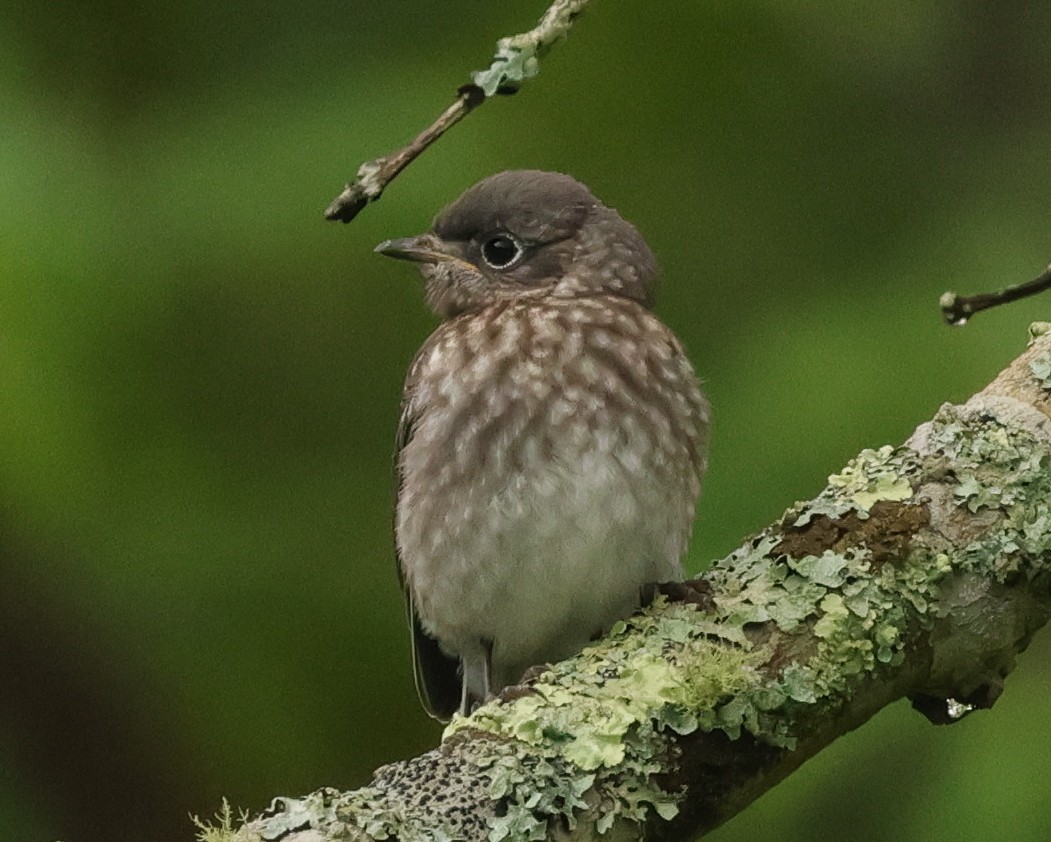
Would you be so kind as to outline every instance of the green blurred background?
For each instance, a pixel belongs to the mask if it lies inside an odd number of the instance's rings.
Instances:
[[[256,812],[274,795],[364,784],[375,766],[432,748],[440,734],[414,697],[389,532],[392,446],[404,367],[433,324],[412,268],[373,255],[378,240],[422,231],[438,208],[479,178],[503,168],[538,167],[572,172],[643,230],[666,274],[658,311],[683,338],[710,391],[715,413],[711,468],[688,564],[696,571],[803,498],[862,447],[901,441],[942,402],[966,399],[1023,349],[1026,325],[1051,313],[1050,297],[983,314],[964,330],[943,327],[935,305],[942,290],[976,291],[1030,278],[1051,258],[1051,5],[1005,0],[636,3],[596,2],[521,94],[487,104],[420,160],[349,227],[323,222],[321,211],[361,161],[400,146],[447,105],[469,70],[486,66],[495,38],[532,26],[545,1],[225,3],[111,0],[52,5],[9,0],[0,9],[0,829],[7,840],[190,840],[188,813],[212,814],[222,798]],[[937,730],[901,703],[842,740],[710,839],[1042,840],[1051,836],[1051,634],[1043,633],[1024,657],[995,710]]]

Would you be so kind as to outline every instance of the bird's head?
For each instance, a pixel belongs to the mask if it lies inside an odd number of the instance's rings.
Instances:
[[[583,184],[564,174],[525,170],[500,172],[472,186],[436,217],[430,232],[418,236],[384,241],[375,250],[388,256],[417,262],[424,277],[427,302],[440,317],[449,318],[509,299],[552,296],[573,298],[602,294],[626,297],[650,306],[656,283],[656,261],[641,235],[614,210],[601,203]]]

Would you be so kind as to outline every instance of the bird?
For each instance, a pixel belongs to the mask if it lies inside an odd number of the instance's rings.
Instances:
[[[637,229],[570,175],[532,170],[499,171],[471,187],[436,216],[429,231],[417,236],[383,241],[375,251],[419,265],[426,303],[441,322],[416,353],[406,375],[397,440],[394,528],[398,574],[406,599],[417,691],[428,714],[442,721],[468,713],[519,681],[526,670],[569,657],[638,609],[648,586],[679,579],[707,461],[710,406],[681,343],[652,311],[658,273],[655,257]]]

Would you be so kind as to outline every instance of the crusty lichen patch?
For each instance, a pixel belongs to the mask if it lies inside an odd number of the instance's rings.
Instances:
[[[956,504],[973,514],[984,514],[988,524],[974,539],[954,555],[954,566],[961,570],[987,575],[1001,583],[1023,573],[1030,578],[1048,569],[1051,559],[1051,481],[1047,443],[1030,431],[1002,424],[993,414],[944,407],[925,432],[925,445],[934,456],[945,458],[953,467],[953,493]]]
[[[557,777],[540,781],[542,790],[569,779],[575,794],[591,789],[602,810],[595,824],[600,832],[619,818],[643,821],[651,809],[667,819],[675,815],[678,794],[664,793],[651,779],[661,769],[671,748],[670,736],[689,733],[720,717],[718,704],[761,684],[759,668],[766,656],[757,648],[719,641],[717,624],[701,622],[692,606],[668,603],[662,598],[646,611],[616,626],[606,638],[574,658],[555,665],[533,684],[531,693],[510,703],[488,704],[471,716],[454,720],[446,735],[470,729],[513,738],[522,745],[523,755],[544,757]],[[535,810],[536,778],[509,769],[493,795],[504,799],[508,809],[491,838],[500,839],[505,826],[531,825]],[[572,800],[562,797],[554,816],[572,820]],[[703,724],[698,718],[706,713],[714,720]],[[732,717],[723,725],[739,730]]]
[[[1030,361],[1029,366],[1030,370],[1041,386],[1046,391],[1051,391],[1051,351],[1040,354]]]
[[[866,450],[831,480],[819,497],[786,513],[779,528],[772,528],[719,564],[709,577],[717,593],[718,614],[731,622],[771,622],[783,633],[782,650],[772,663],[770,694],[784,696],[783,712],[789,734],[797,703],[810,704],[845,689],[860,676],[881,666],[896,667],[903,658],[906,628],[914,611],[924,610],[946,568],[944,564],[931,564],[927,554],[914,552],[912,541],[928,520],[924,504],[912,498],[923,466],[911,448]],[[792,641],[796,635],[808,643],[801,647]],[[867,528],[869,520],[877,520],[871,532]],[[866,538],[879,534],[878,543]]]

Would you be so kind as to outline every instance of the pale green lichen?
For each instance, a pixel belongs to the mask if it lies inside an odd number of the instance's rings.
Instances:
[[[223,798],[220,810],[214,815],[215,823],[202,819],[198,816],[192,815],[191,820],[197,829],[196,837],[199,842],[261,842],[260,837],[243,827],[248,818],[247,811],[240,811],[239,820],[240,827],[235,827],[235,820],[234,811],[227,799]]]
[[[494,796],[506,801],[506,812],[493,825],[492,839],[531,838],[522,831],[533,827],[538,815],[571,821],[583,793],[593,788],[602,806],[598,825],[609,826],[619,817],[641,822],[651,810],[668,819],[677,811],[678,794],[664,792],[651,779],[661,769],[673,735],[690,733],[701,726],[697,711],[717,711],[722,703],[762,683],[758,668],[765,658],[764,653],[711,640],[692,607],[659,600],[649,610],[617,625],[605,639],[570,660],[555,665],[535,682],[532,693],[511,703],[486,705],[467,718],[457,718],[447,729],[446,738],[464,729],[475,729],[512,738],[523,745],[523,757],[542,757],[547,770],[508,765]],[[738,723],[727,721],[727,730],[738,728]]]
[[[717,612],[729,625],[773,621],[782,632],[794,632],[801,623],[809,624],[817,644],[803,661],[788,664],[765,686],[770,699],[785,698],[776,724],[784,736],[793,733],[794,704],[809,704],[846,690],[859,675],[899,665],[905,657],[906,633],[912,623],[924,628],[934,623],[928,608],[938,596],[938,582],[951,570],[947,554],[922,542],[904,549],[894,563],[873,564],[870,551],[862,546],[795,557],[779,552],[783,535],[770,529],[719,564],[709,577],[716,592]],[[802,530],[823,516],[834,523],[849,514],[865,521],[880,501],[904,506],[923,505],[914,501],[914,487],[926,467],[913,449],[888,447],[864,451],[840,473],[829,478],[829,486],[813,501],[785,514],[783,522]],[[949,433],[952,438],[968,432],[961,427]]]
[[[895,458],[895,450],[888,445],[876,450],[866,449],[851,461],[843,471],[828,478],[830,488],[835,489],[855,507],[860,517],[864,518],[876,503],[882,501],[903,501],[912,497],[912,488],[908,478],[901,474],[901,466]]]
[[[806,666],[813,679],[812,694],[818,698],[843,690],[860,674],[871,672],[880,664],[898,665],[903,659],[903,632],[906,626],[906,619],[898,598],[884,587],[879,573],[874,578],[861,574],[858,579],[851,578],[840,591],[829,591],[820,602],[820,615],[813,627],[813,633],[820,641],[815,655]]]
[[[870,672],[880,665],[895,666],[904,658],[904,631],[908,625],[907,608],[925,604],[936,588],[926,575],[902,576],[909,564],[872,566],[869,552],[863,545],[840,552],[827,548],[820,555],[808,554],[797,557],[777,552],[782,536],[770,531],[736,552],[709,574],[717,593],[717,610],[729,623],[774,621],[782,632],[792,632],[803,622],[810,623],[817,645],[805,663],[790,663],[766,687],[773,698],[782,695],[786,701],[809,704],[846,688],[859,674]],[[908,448],[865,450],[840,473],[829,478],[829,485],[813,502],[786,514],[782,521],[803,529],[821,515],[833,521],[851,513],[863,521],[879,501],[902,503],[913,498],[913,479],[921,469],[915,453]],[[791,733],[792,705],[785,704],[785,720],[778,723],[783,733]],[[914,571],[931,572],[926,564],[915,564]]]
[[[792,633],[801,622],[809,622],[817,644],[805,663],[791,663],[762,688],[768,699],[810,703],[844,689],[858,674],[872,671],[879,665],[897,666],[903,658],[904,632],[908,624],[907,609],[924,603],[936,590],[926,575],[911,577],[893,565],[882,565],[874,571],[867,550],[858,546],[842,553],[827,550],[820,555],[765,557],[758,565],[763,571],[759,586],[754,579],[738,591],[734,581],[740,570],[717,571],[719,586],[728,585],[730,593],[725,600],[720,591],[716,598],[717,610],[729,619],[752,616],[775,622],[780,630]],[[790,710],[785,707],[786,720],[777,720],[778,734],[790,734]],[[777,705],[759,705],[767,713],[777,710]],[[751,612],[742,607],[742,600],[752,602]],[[931,572],[918,563],[910,569]],[[769,546],[769,541],[761,539],[756,544]]]
[[[1050,332],[1051,332],[1051,322],[1043,321],[1038,321],[1030,324],[1028,330],[1029,337],[1027,346],[1030,346],[1041,337]]]
[[[1051,480],[1046,445],[1024,429],[1005,427],[992,417],[962,413],[954,408],[944,408],[932,424],[930,439],[935,451],[951,458],[958,480],[953,492],[959,503],[973,513],[983,509],[1000,516],[998,528],[990,528],[955,555],[958,569],[988,573],[1001,582],[1025,569],[1030,576],[1048,568],[1051,543]]]
[[[576,812],[589,806],[583,797],[594,785],[595,775],[565,775],[562,767],[540,756],[523,765],[520,758],[507,757],[490,767],[491,782],[489,794],[493,799],[507,804],[508,808],[503,815],[494,817],[490,822],[489,839],[493,842],[505,840],[542,840],[548,838],[549,821],[553,817],[561,817],[569,829],[576,825]],[[530,781],[542,784],[530,787],[527,794],[520,789],[523,772],[528,773]]]
[[[961,473],[959,477],[959,481],[953,493],[972,513],[976,513],[982,508],[994,508],[999,506],[1002,489],[994,485],[982,485],[972,473]]]
[[[860,519],[866,519],[874,505],[880,501],[897,502],[909,500],[913,493],[910,476],[914,475],[918,465],[907,450],[883,446],[877,450],[865,449],[839,473],[828,476],[828,486],[814,499],[806,503],[796,503],[794,519],[786,514],[786,521],[801,529],[820,515],[834,520],[854,511]]]
[[[324,788],[300,798],[276,797],[263,815],[253,823],[253,840],[279,840],[291,833],[310,827],[324,827],[328,838],[350,837],[353,828],[359,827],[376,839],[387,839],[400,822],[385,808],[377,790],[367,787],[348,793],[342,793],[332,788]]]
[[[427,828],[425,833],[419,828],[414,827],[399,810],[393,809],[388,803],[382,791],[373,787],[364,787],[353,792],[352,797],[341,804],[342,811],[350,820],[343,825],[351,823],[366,833],[373,840],[404,839],[408,842],[443,842],[452,835],[439,823]],[[334,819],[330,810],[325,806],[320,813],[331,824]]]
[[[550,6],[533,30],[500,39],[490,67],[485,70],[472,72],[472,82],[488,97],[498,93],[510,93],[518,90],[522,83],[536,76],[539,72],[539,61],[552,46],[567,35],[575,17],[584,9],[589,0],[559,0]]]
[[[1030,361],[1029,366],[1030,370],[1036,378],[1045,391],[1051,391],[1051,352],[1044,352]]]

